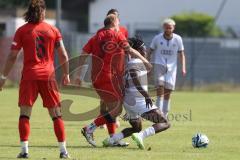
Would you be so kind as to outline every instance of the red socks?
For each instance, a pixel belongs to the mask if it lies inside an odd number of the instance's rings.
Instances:
[[[28,141],[29,136],[30,132],[30,128],[29,117],[25,116],[20,116],[19,121],[18,127],[19,129],[20,140],[23,141]],[[53,119],[54,124],[54,128],[55,134],[58,140],[58,142],[64,142],[65,140],[65,133],[63,119],[62,121],[61,117],[58,117]]]
[[[112,122],[114,123],[108,123],[106,124],[107,126],[108,131],[109,135],[112,135],[116,133],[116,127],[117,129],[116,124],[117,123]]]
[[[98,127],[103,125],[107,123],[107,122],[104,116],[103,115],[99,115],[94,121],[94,124]]]
[[[53,118],[54,127],[54,131],[56,136],[58,140],[58,142],[64,142],[65,140],[65,134],[64,123],[61,117],[56,117],[58,118]]]
[[[27,116],[20,116],[19,121],[18,127],[19,129],[20,140],[23,141],[28,141],[29,136],[30,132],[30,128],[29,117]]]

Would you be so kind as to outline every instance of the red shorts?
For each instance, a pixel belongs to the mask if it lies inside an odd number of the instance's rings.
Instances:
[[[102,101],[107,102],[111,102],[122,101],[123,99],[123,86],[122,77],[113,76],[105,75],[100,75],[97,80],[94,81],[93,85],[96,91],[100,97]]]
[[[18,105],[21,106],[33,106],[33,105],[37,98],[39,93],[41,97],[43,102],[43,106],[48,108],[59,107],[60,107],[60,96],[58,91],[57,82],[55,81],[51,81],[33,80],[22,80],[20,84],[19,95],[19,101]]]

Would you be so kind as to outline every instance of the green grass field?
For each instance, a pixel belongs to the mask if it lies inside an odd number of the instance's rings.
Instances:
[[[239,160],[240,158],[240,103],[240,93],[215,93],[193,92],[175,92],[172,97],[171,113],[169,118],[171,119],[172,126],[169,130],[144,140],[146,148],[151,147],[151,151],[143,150],[139,150],[133,141],[129,138],[125,140],[130,142],[130,146],[126,148],[103,148],[101,144],[102,140],[107,137],[107,132],[103,129],[98,129],[95,134],[95,138],[98,144],[97,148],[91,148],[79,131],[82,127],[91,121],[73,122],[65,122],[67,135],[68,149],[72,159],[90,160],[95,159],[113,160],[117,159],[144,160],[205,160]],[[18,89],[4,89],[0,94],[0,159],[14,159],[19,152],[19,142],[17,126],[18,124],[19,110],[17,106],[18,93]],[[35,104],[31,119],[30,152],[31,159],[46,159],[50,160],[54,159],[58,159],[59,154],[55,136],[52,127],[52,122],[48,115],[46,109],[42,108],[40,97]],[[72,113],[77,113],[90,110],[99,103],[97,99],[80,96],[62,95],[62,99],[72,99],[74,102],[71,109]],[[210,141],[208,148],[202,149],[194,149],[191,144],[191,137],[198,132],[203,132],[209,137]],[[121,121],[121,127],[118,131],[127,126],[128,123]],[[144,128],[151,124],[144,121]]]

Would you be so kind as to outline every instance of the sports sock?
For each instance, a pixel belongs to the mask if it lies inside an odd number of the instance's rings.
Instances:
[[[114,134],[113,135],[110,139],[110,142],[113,143],[117,142],[123,139],[124,137],[123,133],[121,131],[120,133]]]
[[[159,96],[157,96],[156,105],[160,110],[162,110],[163,100],[163,98]]]
[[[18,124],[20,139],[22,142],[27,141],[28,141],[29,136],[30,132],[30,128],[29,117],[27,116],[21,115],[19,119],[19,124]]]
[[[66,142],[65,141],[63,142],[59,142],[59,147],[60,153],[66,153],[67,154],[68,153],[66,147]]]
[[[104,115],[99,115],[91,124],[87,126],[87,129],[88,133],[93,133],[96,128],[105,124],[109,123],[113,123],[115,122],[114,120],[109,113],[105,113]],[[114,132],[114,128],[112,125],[110,128],[113,129]]]
[[[97,127],[102,126],[104,124],[106,124],[106,120],[103,115],[100,114],[94,121],[95,122],[93,122],[86,126],[88,134],[89,133],[93,133]]]
[[[162,111],[165,117],[167,117],[168,113],[170,109],[170,100],[165,100],[164,98],[163,103]]]
[[[54,131],[57,138],[58,142],[64,142],[65,140],[65,134],[64,123],[61,117],[56,117],[54,118],[53,119],[54,127]]]
[[[114,121],[110,123],[111,122],[108,122],[106,123],[108,131],[108,132],[110,136],[116,133],[116,127],[117,129],[116,123],[116,119],[111,119]]]
[[[155,130],[152,126],[150,127],[149,127],[140,132],[139,131],[139,136],[143,139],[153,135],[155,134]]]
[[[21,146],[21,153],[28,153],[28,141],[22,141],[20,142]]]

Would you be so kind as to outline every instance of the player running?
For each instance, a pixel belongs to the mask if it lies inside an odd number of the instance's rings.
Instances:
[[[153,58],[154,68],[154,75],[155,83],[157,90],[157,97],[156,106],[160,108],[164,115],[166,117],[170,109],[170,96],[175,87],[177,68],[177,59],[178,55],[179,55],[181,66],[182,64],[182,75],[185,76],[186,74],[186,66],[184,50],[183,42],[181,37],[173,32],[175,28],[175,21],[171,19],[165,19],[163,23],[163,25],[164,33],[161,33],[155,36],[151,43],[150,48],[150,56],[153,52],[154,54],[152,58]]]
[[[127,66],[126,83],[125,95],[124,100],[124,107],[126,111],[126,115],[125,118],[128,119],[132,127],[130,128],[126,128],[119,133],[115,134],[111,137],[104,140],[102,145],[106,147],[111,146],[116,142],[124,138],[128,137],[132,135],[133,140],[135,141],[140,149],[144,149],[143,139],[150,136],[165,130],[171,127],[166,118],[162,115],[160,110],[152,104],[152,101],[148,94],[147,76],[147,72],[146,68],[141,59],[137,57],[133,56],[129,61]],[[146,55],[146,48],[144,42],[139,38],[129,38],[129,42],[132,47],[137,50],[144,56]],[[142,129],[141,117],[150,121],[154,123],[151,127],[145,129],[145,130],[141,131]]]
[[[28,142],[30,131],[30,122],[29,122],[32,110],[32,107],[38,96],[39,93],[43,102],[43,106],[47,108],[50,115],[53,121],[54,129],[55,134],[59,143],[60,154],[60,158],[69,158],[69,156],[66,147],[64,123],[61,117],[62,115],[60,107],[60,98],[54,74],[54,49],[57,49],[60,63],[62,65],[63,73],[63,83],[66,84],[70,82],[69,77],[69,71],[68,58],[62,39],[61,35],[57,28],[44,22],[46,9],[45,0],[31,0],[29,4],[28,9],[24,15],[25,20],[27,23],[19,28],[16,32],[12,43],[11,50],[4,68],[3,73],[0,79],[0,90],[1,90],[9,73],[13,66],[21,49],[23,49],[24,62],[23,66],[22,77],[20,84],[19,95],[19,100],[20,114],[18,127],[20,136],[21,150],[17,158],[28,158],[29,156]]]
[[[83,65],[87,57],[91,54],[92,56],[92,83],[96,91],[101,99],[101,108],[107,108],[107,111],[103,114],[99,115],[93,122],[82,129],[82,132],[86,139],[92,146],[97,146],[93,138],[93,133],[96,128],[106,123],[113,124],[116,122],[116,118],[122,111],[122,103],[123,95],[122,91],[124,88],[124,84],[123,80],[124,72],[125,52],[140,58],[148,68],[151,68],[151,64],[138,52],[130,47],[128,42],[123,34],[117,30],[119,25],[119,21],[116,15],[110,14],[105,18],[104,23],[104,28],[99,30],[96,35],[91,38],[88,43],[84,46],[83,51],[80,57],[80,67]]]

